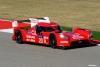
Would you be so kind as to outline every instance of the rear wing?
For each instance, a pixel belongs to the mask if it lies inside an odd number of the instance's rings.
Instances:
[[[13,21],[12,23],[12,27],[18,27],[18,23],[24,23],[31,24],[31,27],[35,26],[36,24],[42,22],[46,23],[50,23],[49,17],[46,17],[42,18],[30,18],[27,20],[21,20]]]

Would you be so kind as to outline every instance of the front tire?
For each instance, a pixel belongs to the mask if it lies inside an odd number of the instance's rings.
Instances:
[[[52,48],[56,48],[57,42],[56,36],[53,34],[51,34],[49,38],[49,41],[50,45]]]
[[[20,30],[17,30],[15,33],[15,38],[17,43],[21,44],[22,42],[22,34]]]

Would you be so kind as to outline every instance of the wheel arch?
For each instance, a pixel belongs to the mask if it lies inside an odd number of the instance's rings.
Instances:
[[[22,37],[22,41],[25,41],[26,39],[26,33],[27,31],[23,28],[17,28],[15,29],[14,30],[14,37],[16,35],[16,31],[18,31],[18,29],[21,33]]]
[[[54,33],[51,33],[49,36],[49,46],[50,44],[50,36],[53,35],[55,36],[56,40],[56,47],[59,46],[58,43],[59,39],[58,38],[58,34]]]

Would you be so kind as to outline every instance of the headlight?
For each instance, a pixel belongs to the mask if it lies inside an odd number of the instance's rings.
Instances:
[[[59,35],[61,36],[59,37],[64,38],[64,35],[62,34]]]
[[[70,39],[68,37],[63,35],[64,34],[60,34],[61,39],[62,38],[64,38],[68,40]]]

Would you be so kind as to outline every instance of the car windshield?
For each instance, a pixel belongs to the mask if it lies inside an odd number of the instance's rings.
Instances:
[[[54,27],[56,28],[56,30],[62,31],[62,28],[59,26]]]
[[[55,30],[51,27],[43,27],[41,26],[42,31],[46,32],[50,32]]]
[[[51,32],[57,30],[62,31],[62,28],[60,26],[50,27],[44,27],[40,26],[41,30],[45,32]]]

